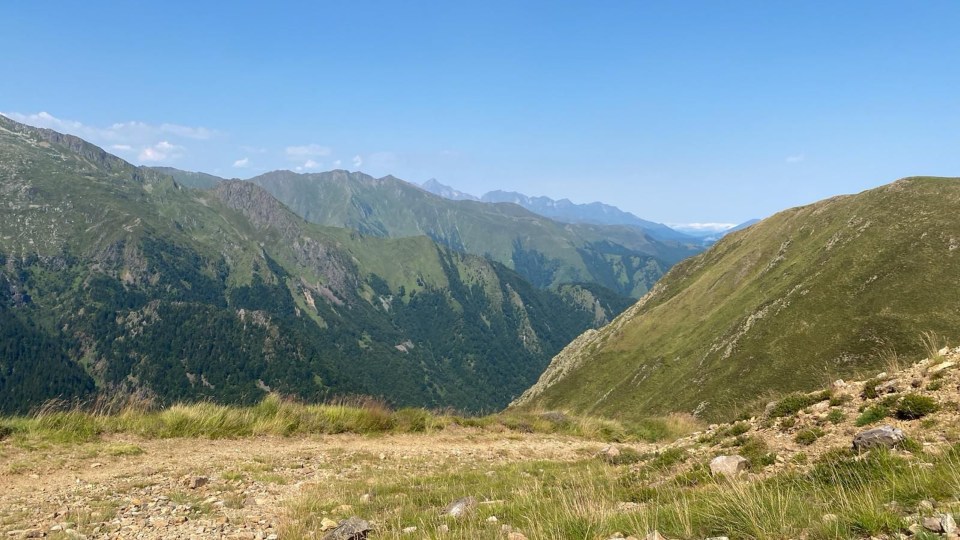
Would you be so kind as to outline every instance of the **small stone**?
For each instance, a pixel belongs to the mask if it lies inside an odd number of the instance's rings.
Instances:
[[[611,458],[615,458],[619,456],[621,452],[617,447],[613,445],[609,445],[601,450],[598,454],[599,457],[608,459]]]
[[[940,517],[938,516],[930,516],[932,517],[927,517],[922,520],[922,526],[929,531],[936,533],[944,533]]]
[[[471,512],[478,504],[477,500],[473,497],[463,497],[452,502],[444,509],[444,514],[457,518],[461,517]]]
[[[439,531],[444,533],[449,532],[449,526],[445,524],[441,524],[438,528],[438,532]]]
[[[520,532],[510,532],[507,536],[507,540],[527,540],[526,536]]]
[[[749,463],[747,459],[738,455],[722,456],[718,456],[712,459],[709,465],[711,473],[713,476],[722,475],[732,478],[737,476],[746,471]]]
[[[944,534],[951,535],[957,533],[957,525],[952,515],[948,513],[941,515],[941,527]]]
[[[363,493],[365,494],[361,495],[360,500],[363,503],[369,503],[372,499],[372,494],[368,493]]]
[[[875,388],[876,393],[881,395],[895,393],[899,392],[899,385],[898,381],[894,379],[895,380],[890,380],[877,385]]]
[[[339,524],[339,523],[331,519],[327,518],[323,518],[321,521],[320,532],[324,532],[335,529]]]
[[[193,476],[186,479],[184,483],[189,489],[196,489],[201,487],[205,485],[209,482],[208,478],[204,476]]]
[[[489,516],[486,520],[486,522],[491,523],[496,523],[498,522],[498,518],[495,516]]]
[[[932,375],[937,374],[950,368],[956,365],[956,363],[951,361],[946,361],[929,368],[928,373]]]
[[[827,513],[829,514],[824,514],[821,519],[822,523],[829,524],[836,523],[839,519],[837,515],[832,513]]]
[[[930,513],[934,511],[935,506],[933,502],[929,500],[921,500],[918,504],[917,508],[918,512]]]
[[[415,526],[410,526],[402,529],[402,533],[407,534],[415,533],[417,531],[417,527]]]
[[[666,540],[664,536],[663,536],[656,530],[654,530],[646,535],[644,539],[645,540]]]

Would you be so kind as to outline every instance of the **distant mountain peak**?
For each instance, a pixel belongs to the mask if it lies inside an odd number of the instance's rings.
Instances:
[[[556,200],[546,196],[528,196],[519,192],[496,190],[487,193],[481,197],[482,202],[511,203],[519,205],[533,212],[557,221],[568,223],[580,223],[598,225],[624,225],[640,229],[659,240],[678,241],[682,242],[693,241],[692,237],[672,229],[666,225],[642,219],[631,213],[622,210],[614,206],[598,202],[583,204],[574,203],[566,198]]]
[[[479,201],[480,199],[475,196],[455,189],[450,186],[441,183],[434,178],[430,178],[419,186],[421,189],[447,199],[454,200],[462,200]]]

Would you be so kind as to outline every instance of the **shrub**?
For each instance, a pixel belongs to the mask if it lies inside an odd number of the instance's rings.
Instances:
[[[855,424],[857,426],[864,426],[876,422],[885,418],[889,415],[889,409],[882,405],[874,405],[864,410],[860,416],[856,419]]]
[[[769,447],[763,439],[759,437],[746,437],[740,445],[739,454],[749,460],[750,468],[759,469],[774,464],[776,460],[776,453],[770,452]]]
[[[801,431],[797,433],[794,440],[798,443],[806,446],[811,444],[824,435],[823,429],[815,428],[809,428]]]
[[[670,468],[677,464],[684,462],[689,457],[687,452],[681,448],[669,448],[657,453],[650,461],[649,465],[656,469],[662,470]]]
[[[779,425],[781,430],[787,430],[793,428],[796,424],[796,418],[791,416],[792,417],[786,417],[781,419]]]
[[[879,396],[875,388],[886,380],[885,379],[877,378],[872,378],[866,381],[865,381],[861,396],[865,399],[875,399]]]
[[[827,416],[827,420],[834,424],[838,424],[844,420],[845,416],[842,410],[838,409],[832,409]]]
[[[894,412],[895,417],[902,420],[912,420],[921,418],[938,410],[938,405],[932,398],[916,394],[907,394],[900,399]]]
[[[781,417],[793,415],[803,409],[817,403],[830,399],[831,392],[827,390],[810,394],[795,393],[786,396],[774,405],[770,412],[770,417]]]
[[[829,403],[831,407],[835,407],[840,406],[849,402],[853,398],[848,394],[835,394],[830,397]]]

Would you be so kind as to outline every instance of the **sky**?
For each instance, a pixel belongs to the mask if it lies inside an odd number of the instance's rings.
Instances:
[[[420,182],[432,178],[477,196],[497,188],[584,202],[603,201],[648,219],[669,223],[736,223],[837,194],[854,193],[910,175],[960,175],[960,2],[923,1],[535,2],[369,2],[121,2],[52,0],[48,2],[5,2],[0,8],[0,112],[17,120],[79,135],[136,164],[162,165],[244,179],[276,168],[312,172],[340,168]]]

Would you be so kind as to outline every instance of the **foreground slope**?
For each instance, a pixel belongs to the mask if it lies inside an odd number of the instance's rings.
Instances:
[[[960,219],[960,179],[910,178],[856,195],[839,197],[784,211],[744,230],[726,236],[706,253],[677,265],[645,297],[601,331],[585,333],[556,357],[538,383],[524,394],[514,405],[559,408],[626,418],[667,411],[689,411],[711,418],[726,415],[770,392],[812,388],[831,378],[875,368],[894,355],[917,356],[923,351],[922,334],[960,340]]]
[[[313,174],[299,174],[288,171],[275,171],[249,179],[264,188],[308,221],[322,225],[350,228],[366,234],[387,237],[428,236],[443,245],[459,251],[485,256],[512,268],[537,287],[548,287],[566,283],[589,282],[598,284],[627,296],[639,297],[649,289],[671,265],[700,251],[699,247],[675,241],[661,241],[632,227],[558,223],[512,204],[491,204],[474,201],[450,201],[394,177],[374,178],[362,173],[337,170]]]
[[[622,308],[615,296],[597,287],[568,286],[558,291],[537,290],[504,266],[440,247],[426,237],[399,239],[368,238],[351,231],[321,228],[305,222],[261,189],[247,182],[220,182],[212,191],[187,190],[163,173],[131,165],[78,138],[27,126],[0,117],[0,335],[0,411],[24,411],[52,398],[83,399],[96,395],[142,394],[162,402],[191,399],[250,404],[271,390],[312,400],[355,394],[378,396],[398,405],[447,406],[484,411],[502,406],[535,380],[552,355],[584,328],[603,323]]]

